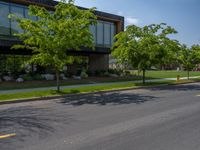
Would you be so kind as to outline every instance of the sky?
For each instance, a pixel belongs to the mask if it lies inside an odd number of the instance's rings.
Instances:
[[[97,10],[106,12],[123,16],[125,17],[125,25],[136,24],[134,25],[141,26],[148,25],[154,23],[158,24],[161,23],[166,23],[171,26],[175,28],[179,33],[171,38],[179,40],[182,44],[186,44],[190,46],[194,44],[200,44],[200,0],[76,0],[75,3],[76,5],[88,8],[95,7],[97,8]]]

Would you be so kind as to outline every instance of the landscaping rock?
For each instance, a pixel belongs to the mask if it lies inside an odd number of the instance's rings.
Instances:
[[[110,77],[114,77],[115,78],[120,77],[116,74],[110,74]]]
[[[12,81],[13,79],[13,77],[11,76],[3,76],[3,80],[8,81]]]
[[[80,80],[82,79],[81,76],[73,76],[72,75],[73,79]]]
[[[21,83],[19,82],[24,82],[24,79],[23,78],[19,78],[15,81],[17,82]]]
[[[25,71],[26,73],[30,73],[32,69],[32,66],[30,64],[26,64],[28,65],[25,65]]]
[[[122,73],[121,72],[120,77],[125,77],[125,75],[126,74]]]
[[[64,77],[65,76],[63,72],[62,74],[61,72],[60,77]]]
[[[68,80],[68,78],[64,75],[66,74],[60,74],[61,79],[64,80]]]
[[[68,69],[67,65],[66,67],[65,65],[63,68],[64,71],[67,71]]]
[[[80,76],[83,78],[88,78],[88,74],[86,72],[82,71]]]
[[[64,80],[68,80],[68,78],[66,77],[61,78]]]
[[[52,80],[54,80],[55,79],[55,75],[51,74],[43,74],[42,77],[49,81]]]

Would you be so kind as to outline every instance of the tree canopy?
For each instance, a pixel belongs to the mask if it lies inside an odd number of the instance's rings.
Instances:
[[[188,72],[188,80],[189,78],[189,71],[190,71],[196,67],[196,65],[200,63],[200,46],[198,45],[194,45],[190,48],[189,49],[186,45],[182,45],[181,47],[181,51],[179,53],[178,59],[179,61]]]
[[[145,83],[145,70],[150,68],[155,65],[165,63],[173,60],[176,52],[178,51],[178,42],[174,40],[171,40],[168,36],[172,34],[176,34],[178,32],[173,28],[171,27],[166,25],[165,23],[160,23],[162,24],[152,24],[147,26],[141,27],[139,27],[135,25],[128,26],[125,32],[118,33],[115,37],[115,41],[112,54],[118,61],[119,62],[124,64],[125,63],[130,65],[133,67],[143,71],[143,83]]]
[[[63,69],[63,66],[72,60],[72,58],[69,54],[69,51],[74,50],[79,50],[82,46],[90,48],[94,48],[93,37],[88,27],[96,23],[96,17],[93,12],[94,12],[95,8],[92,8],[88,10],[84,10],[80,9],[74,5],[74,0],[65,1],[67,0],[63,0],[55,6],[55,11],[49,11],[43,7],[35,6],[29,6],[29,16],[36,16],[40,19],[36,20],[32,20],[25,18],[20,18],[16,16],[11,15],[11,17],[17,21],[19,25],[24,32],[15,35],[24,43],[13,46],[14,49],[24,49],[31,50],[33,54],[30,59],[28,63],[34,63],[38,64],[42,66],[50,66],[56,69],[57,82],[58,92],[59,90],[59,71]]]

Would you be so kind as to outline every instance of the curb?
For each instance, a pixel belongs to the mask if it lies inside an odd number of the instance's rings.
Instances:
[[[17,100],[19,99],[4,101],[0,102],[0,105],[9,104],[13,104],[27,102],[44,101],[54,100],[56,99],[65,98],[69,96],[77,96],[95,94],[101,94],[113,92],[124,91],[132,90],[145,89],[155,88],[157,87],[172,86],[181,85],[195,83],[199,83],[200,81],[197,81],[195,82],[179,83],[175,84],[171,83],[159,85],[151,86],[144,86],[133,88],[129,87],[131,88],[127,88],[117,89],[109,90],[93,92],[80,93],[72,94],[66,94],[58,96],[51,96],[43,97],[33,98],[21,99]]]

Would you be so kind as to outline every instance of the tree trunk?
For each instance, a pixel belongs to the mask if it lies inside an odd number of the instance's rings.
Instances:
[[[187,71],[188,79],[189,81],[190,77],[189,69]]]
[[[138,76],[140,76],[140,70],[138,68]]]
[[[60,88],[59,79],[59,71],[60,70],[56,69],[56,82],[57,88],[57,92],[60,92]]]
[[[145,69],[143,69],[143,84],[145,84]]]

